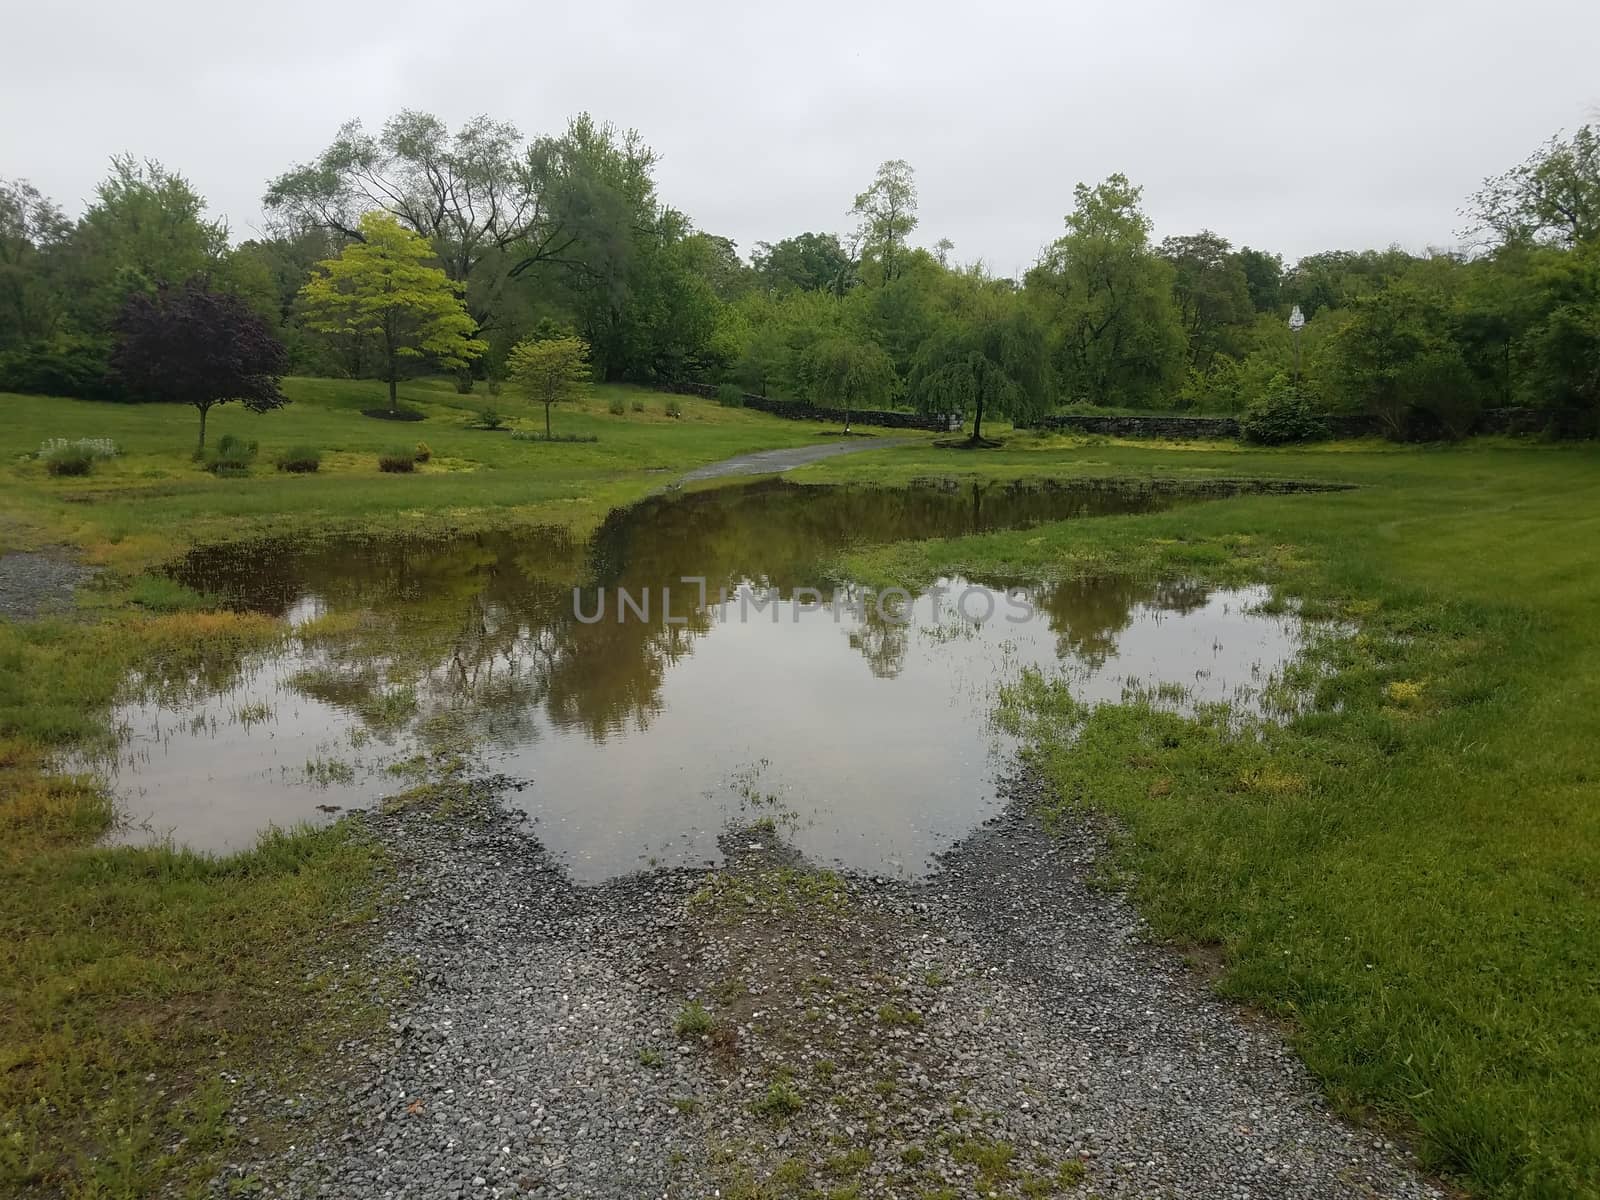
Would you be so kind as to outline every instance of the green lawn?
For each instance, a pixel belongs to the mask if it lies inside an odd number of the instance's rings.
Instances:
[[[1287,727],[1242,731],[1220,719],[1187,721],[1134,706],[1082,710],[1046,681],[1032,680],[1010,697],[1006,713],[1037,742],[1037,761],[1059,783],[1064,804],[1109,809],[1126,823],[1125,862],[1137,872],[1136,894],[1158,932],[1179,942],[1222,947],[1222,991],[1292,1019],[1297,1047],[1337,1100],[1411,1135],[1426,1162],[1487,1195],[1548,1198],[1599,1195],[1600,1191],[1600,713],[1600,449],[1483,442],[1450,450],[1356,444],[1295,452],[1212,447],[1153,450],[1122,444],[1014,437],[1006,450],[955,463],[954,471],[1003,475],[1154,474],[1192,478],[1267,476],[1358,483],[1357,491],[1216,501],[1161,514],[1060,524],[1045,529],[892,547],[846,557],[841,569],[857,577],[909,581],[948,570],[1061,576],[1115,570],[1267,582],[1314,614],[1341,618],[1351,631],[1323,646],[1302,678],[1316,704]],[[808,467],[798,479],[889,479],[953,473],[950,455],[920,447]]]
[[[149,565],[191,542],[282,529],[285,519],[298,526],[545,519],[577,525],[600,520],[610,508],[669,482],[674,473],[751,450],[812,443],[834,427],[784,420],[690,396],[671,396],[623,385],[603,386],[585,403],[553,410],[554,432],[598,437],[593,443],[517,441],[508,433],[467,428],[480,408],[492,404],[518,429],[543,431],[543,409],[503,397],[459,396],[448,382],[424,379],[401,386],[401,404],[427,414],[419,423],[364,418],[358,410],[386,406],[386,387],[378,382],[290,378],[283,386],[293,403],[279,411],[258,415],[231,404],[212,411],[207,427],[211,445],[227,433],[260,442],[259,456],[250,478],[215,478],[190,461],[199,421],[194,409],[169,405],[121,405],[0,394],[0,546],[55,540],[84,546],[94,559],[129,568]],[[125,452],[84,478],[52,478],[29,456],[50,438],[111,437]],[[379,451],[422,441],[432,450],[432,459],[412,475],[384,475],[377,468]],[[314,475],[287,476],[272,469],[274,453],[304,444],[323,451],[323,467]],[[681,418],[666,415],[672,401],[681,407]],[[608,411],[619,400],[624,413]]]

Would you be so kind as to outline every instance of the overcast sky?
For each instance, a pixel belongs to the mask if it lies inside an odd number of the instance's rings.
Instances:
[[[291,164],[314,157],[351,116],[375,128],[402,106],[434,111],[453,126],[479,112],[514,121],[526,136],[557,130],[580,109],[641,131],[660,155],[661,196],[747,253],[755,241],[847,226],[846,210],[884,158],[906,158],[918,172],[922,244],[949,236],[961,261],[981,257],[1002,274],[1026,267],[1059,231],[1075,184],[1122,171],[1141,186],[1159,236],[1210,227],[1233,240],[1297,256],[1325,249],[1453,244],[1460,205],[1483,177],[1516,163],[1552,133],[1595,119],[1600,102],[1600,4],[1590,0],[1214,0],[1062,0],[1028,3],[757,3],[483,0],[468,4],[204,0],[5,0],[8,49],[0,79],[0,176],[24,176],[76,214],[118,151],[157,158],[188,176],[241,239],[259,227],[264,183]]]

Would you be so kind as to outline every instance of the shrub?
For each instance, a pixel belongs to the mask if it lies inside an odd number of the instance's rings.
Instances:
[[[620,397],[613,397],[609,403],[608,408],[609,412],[613,415],[623,415],[626,411],[626,406],[624,400]]]
[[[632,411],[636,413],[643,413],[646,408],[645,403],[641,400],[635,399],[631,405]]]
[[[414,454],[414,461],[418,464],[424,464],[430,461],[432,456],[431,448],[424,442],[419,442],[416,447]]]
[[[297,445],[278,453],[274,459],[277,470],[290,473],[314,473],[320,468],[321,452],[312,446]]]
[[[409,473],[414,471],[416,463],[415,452],[410,446],[390,447],[379,453],[378,463],[380,471],[387,473]]]
[[[724,383],[717,389],[717,401],[720,406],[730,408],[740,408],[744,406],[743,391],[736,383]]]
[[[62,396],[95,400],[123,400],[131,398],[123,385],[110,374],[110,341],[75,335],[60,335],[53,338],[40,340],[0,355],[0,391]]]
[[[500,430],[506,427],[506,417],[492,406],[483,406],[468,424],[469,428],[493,431]]]
[[[207,470],[216,475],[224,477],[238,477],[248,475],[250,466],[258,453],[258,444],[254,441],[247,441],[232,434],[224,434],[213,449],[206,453],[204,463]]]
[[[681,418],[683,414],[682,404],[676,399],[669,399],[665,405],[665,413],[668,418]]]
[[[85,438],[73,440],[52,437],[43,443],[37,457],[45,463],[46,469],[53,476],[80,476],[89,474],[96,461],[113,458],[120,452],[115,442],[107,438]]]
[[[91,452],[76,446],[66,446],[43,457],[47,472],[53,476],[82,476],[90,473],[96,460]]]
[[[1264,401],[1252,407],[1240,421],[1243,440],[1262,445],[1277,445],[1324,440],[1330,436],[1330,429],[1324,417],[1304,394],[1283,383]]]

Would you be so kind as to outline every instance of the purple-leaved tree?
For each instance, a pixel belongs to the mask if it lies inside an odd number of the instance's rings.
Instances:
[[[115,325],[120,340],[112,358],[113,371],[133,389],[149,397],[194,405],[200,415],[198,450],[204,451],[207,414],[213,406],[237,400],[256,413],[278,409],[289,402],[279,389],[279,381],[289,365],[286,349],[263,319],[238,296],[212,289],[206,276],[195,276],[179,286],[163,285],[153,293],[138,292],[128,298]]]

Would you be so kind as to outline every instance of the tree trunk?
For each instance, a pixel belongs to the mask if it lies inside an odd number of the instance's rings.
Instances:
[[[388,380],[389,409],[391,413],[397,413],[398,409],[397,402],[397,383],[392,365]]]
[[[972,440],[975,442],[981,441],[981,424],[983,416],[983,405],[980,397],[975,403],[975,407],[974,428],[972,432]]]
[[[209,406],[199,406],[200,419],[197,452],[197,456],[203,455],[205,447],[206,437],[206,423]]]
[[[550,413],[551,405],[547,401],[544,406],[546,429],[546,439],[548,442],[551,438],[551,418]]]

